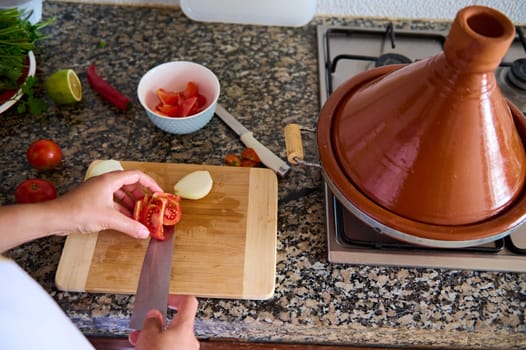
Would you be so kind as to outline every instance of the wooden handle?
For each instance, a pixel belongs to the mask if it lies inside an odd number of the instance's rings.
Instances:
[[[298,124],[289,124],[284,127],[285,141],[288,161],[292,164],[297,164],[297,159],[303,160],[304,156],[302,142],[300,127]]]

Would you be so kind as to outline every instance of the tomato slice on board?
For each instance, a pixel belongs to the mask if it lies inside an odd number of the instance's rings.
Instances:
[[[133,217],[135,220],[140,221],[143,208],[145,208],[149,202],[151,198],[151,195],[146,194],[143,198],[136,201],[134,206]]]
[[[135,202],[133,214],[133,219],[137,221],[141,221],[140,220],[142,209],[142,202],[143,201],[139,200]]]
[[[164,236],[163,217],[163,209],[159,204],[150,202],[143,210],[141,214],[141,222],[149,229],[151,237],[159,240],[163,240],[167,237]]]
[[[159,240],[163,240],[166,238],[164,234],[164,226],[172,226],[180,221],[182,214],[180,203],[180,196],[168,193],[160,192],[156,192],[151,195],[145,195],[144,198],[137,200],[134,207],[133,218],[142,223],[149,229],[151,237]]]
[[[167,193],[155,193],[152,197],[163,199],[165,202],[164,215],[163,220],[163,224],[168,226],[177,224],[180,220],[182,216],[182,212],[180,203],[181,197],[173,194]]]

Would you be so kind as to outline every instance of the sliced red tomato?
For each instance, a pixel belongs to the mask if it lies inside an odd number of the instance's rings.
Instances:
[[[197,97],[198,95],[198,89],[197,85],[193,82],[189,81],[191,82],[188,82],[183,92],[183,94],[184,98],[188,99],[193,97]]]
[[[162,114],[170,117],[179,116],[181,116],[180,115],[181,106],[179,105],[160,104],[157,106],[157,110]]]
[[[141,221],[141,215],[144,207],[145,208],[149,202],[151,198],[151,195],[146,194],[142,199],[136,201],[134,207],[133,218],[138,221]]]
[[[178,105],[181,101],[184,98],[180,92],[175,92],[166,90],[162,88],[157,89],[157,95],[161,101],[162,104],[174,105]]]
[[[180,203],[181,197],[173,194],[167,193],[156,193],[152,196],[155,198],[161,199],[165,201],[164,215],[163,220],[164,225],[168,225],[168,226],[177,224],[180,220],[182,216],[182,212]]]
[[[133,214],[133,219],[137,221],[140,221],[140,217],[142,210],[142,201],[140,200],[138,200],[135,202]]]
[[[197,97],[197,106],[199,111],[203,110],[206,104],[206,97],[200,94],[198,94]]]
[[[133,215],[134,219],[139,221],[142,223],[149,229],[151,237],[159,240],[163,240],[166,238],[164,234],[164,226],[170,226],[174,225],[180,221],[182,214],[180,203],[180,197],[169,193],[157,192],[152,195],[147,195],[143,198],[136,201]]]
[[[207,100],[206,97],[199,93],[198,85],[195,83],[190,81],[182,91],[169,91],[163,88],[158,88],[156,92],[160,102],[156,108],[158,112],[166,116],[173,117],[187,117],[198,113],[205,109]]]
[[[164,234],[163,219],[163,208],[157,203],[153,203],[152,201],[141,211],[141,222],[149,229],[151,237],[160,240],[164,240],[165,238]]]
[[[185,100],[184,101],[180,106],[181,108],[180,112],[180,116],[184,117],[192,115],[197,113],[197,97],[192,97]]]

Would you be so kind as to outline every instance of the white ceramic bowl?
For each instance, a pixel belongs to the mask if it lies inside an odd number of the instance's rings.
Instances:
[[[6,101],[5,102],[0,104],[0,114],[4,112],[17,103],[23,95],[22,89],[19,89],[15,94]],[[34,76],[36,71],[36,60],[33,52],[29,51],[28,55],[29,61],[29,67],[27,72],[27,76]]]
[[[211,70],[202,65],[193,62],[185,61],[174,61],[161,64],[149,70],[140,80],[137,91],[139,100],[144,108],[149,119],[158,127],[167,132],[175,134],[186,134],[194,132],[202,128],[210,121],[214,114],[220,93],[220,85],[217,77]],[[206,97],[206,108],[199,113],[186,117],[170,117],[159,114],[154,110],[160,101],[155,93],[158,88],[163,88],[170,91],[183,91],[189,81],[195,82],[199,89],[199,93]]]

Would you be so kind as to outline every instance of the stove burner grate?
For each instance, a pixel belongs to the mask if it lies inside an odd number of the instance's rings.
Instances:
[[[409,58],[403,55],[395,53],[387,53],[380,55],[375,61],[375,67],[379,67],[387,65],[400,64],[407,64],[412,62]]]
[[[526,59],[517,59],[512,63],[511,68],[507,76],[510,81],[519,89],[526,90]]]
[[[410,57],[394,51],[403,50],[402,44],[407,41],[426,42],[436,42],[441,49],[447,37],[441,33],[427,32],[420,32],[396,30],[393,24],[389,22],[385,29],[361,29],[346,27],[329,27],[324,30],[322,47],[323,49],[323,57],[326,81],[327,92],[327,96],[331,94],[336,87],[333,81],[333,77],[337,70],[339,64],[343,61],[367,61],[371,62],[370,68],[389,64],[406,63],[410,63],[424,57]],[[373,55],[354,53],[356,50],[354,39],[357,41],[370,40],[374,41],[380,39],[378,50]],[[331,40],[348,40],[349,43],[346,52],[341,54],[331,52]],[[386,48],[387,42],[391,44]]]

